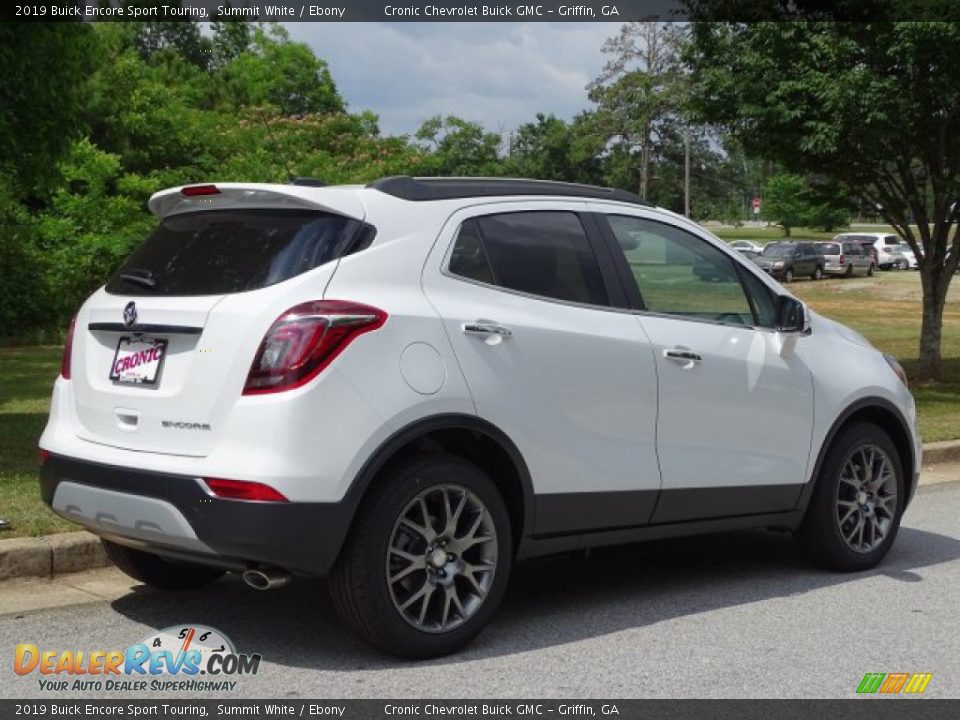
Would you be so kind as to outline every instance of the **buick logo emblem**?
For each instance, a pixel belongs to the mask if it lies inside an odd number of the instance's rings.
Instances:
[[[125,307],[123,311],[123,322],[125,326],[132,327],[137,321],[138,315],[135,302],[131,300]]]

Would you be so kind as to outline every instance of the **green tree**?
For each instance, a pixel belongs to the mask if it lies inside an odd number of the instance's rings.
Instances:
[[[681,63],[680,52],[685,30],[680,26],[671,23],[635,22],[622,25],[618,35],[605,41],[602,51],[609,59],[599,77],[588,86],[589,98],[597,105],[595,126],[610,146],[619,147],[619,158],[638,156],[639,181],[637,191],[641,197],[647,198],[650,182],[650,167],[661,140],[664,126],[678,121],[678,115],[685,99],[685,70]]]
[[[271,26],[269,30],[261,28],[255,30],[250,48],[238,54],[222,68],[222,77],[225,88],[225,97],[238,107],[247,106],[271,105],[287,116],[341,112],[345,111],[345,104],[338,91],[326,63],[315,56],[307,44],[291,42],[287,33],[281,26]]]
[[[0,65],[3,69],[3,81],[0,86],[0,184],[15,185],[10,199],[23,196],[38,197],[56,178],[56,162],[81,132],[86,98],[86,79],[93,69],[97,48],[92,28],[85,24],[65,23],[0,23]]]
[[[949,284],[960,260],[960,237],[953,232],[960,215],[960,66],[953,54],[960,41],[960,23],[879,22],[875,23],[767,22],[750,24],[693,23],[693,42],[687,59],[695,70],[697,104],[704,120],[722,125],[753,150],[797,174],[820,174],[853,197],[876,208],[917,253],[923,293],[923,304],[918,373],[923,378],[939,379],[942,370],[941,341],[943,314]]]
[[[769,178],[764,189],[762,209],[763,215],[783,228],[785,236],[791,237],[791,229],[805,224],[810,214],[810,207],[805,197],[806,185],[800,176],[789,174],[778,174]]]
[[[442,117],[437,115],[424,122],[416,133],[416,137],[432,152],[429,162],[430,174],[467,176],[468,175],[492,176],[500,173],[499,149],[501,142],[500,136],[485,130],[481,125],[454,116]]]
[[[581,131],[583,125],[580,118],[568,123],[551,115],[537,113],[536,122],[522,124],[511,136],[509,155],[506,161],[504,171],[511,176],[570,182],[595,183],[602,181],[602,167],[597,155],[602,148],[588,146]]]

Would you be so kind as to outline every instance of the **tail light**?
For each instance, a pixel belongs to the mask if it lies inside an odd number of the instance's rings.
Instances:
[[[388,318],[385,312],[374,307],[352,302],[333,300],[306,302],[289,309],[274,321],[261,343],[247,377],[243,394],[248,395],[286,391],[303,385],[315,377],[358,336],[382,327]]]
[[[220,194],[220,190],[215,185],[209,184],[201,185],[188,186],[181,189],[181,195],[184,197],[208,196],[213,195]]]
[[[841,254],[839,257],[839,263],[840,265],[844,265],[845,263],[845,255]]]
[[[46,450],[42,448],[38,448],[38,462],[40,466],[43,466],[47,461],[49,457],[50,453]]]
[[[288,502],[287,498],[277,490],[265,484],[257,482],[212,478],[204,478],[203,480],[214,496],[227,499],[268,502]]]
[[[72,348],[74,336],[74,332],[76,321],[76,315],[71,320],[68,328],[62,355],[60,373],[61,377],[68,380],[71,378],[72,356]]]

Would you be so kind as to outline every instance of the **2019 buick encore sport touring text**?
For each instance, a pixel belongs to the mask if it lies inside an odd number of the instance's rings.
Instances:
[[[861,571],[881,561],[893,542],[922,464],[914,404],[900,365],[844,326],[811,312],[757,267],[694,223],[623,191],[538,181],[392,177],[363,186],[321,186],[317,183],[193,185],[159,192],[148,203],[160,223],[106,284],[83,304],[71,325],[41,447],[42,497],[56,512],[99,535],[115,565],[137,580],[163,589],[199,588],[231,570],[265,590],[296,576],[327,576],[338,613],[367,643],[409,659],[436,656],[462,648],[492,619],[516,563],[538,556],[651,539],[753,527],[791,530],[813,560],[832,571]]]

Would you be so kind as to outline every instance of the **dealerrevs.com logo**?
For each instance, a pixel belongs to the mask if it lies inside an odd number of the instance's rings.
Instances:
[[[236,677],[257,674],[261,659],[259,654],[238,654],[230,640],[216,629],[200,625],[182,625],[164,629],[122,650],[42,649],[34,643],[22,643],[15,646],[14,671],[21,676],[37,675],[40,691],[140,692],[145,690],[164,691],[233,691],[238,683]]]

